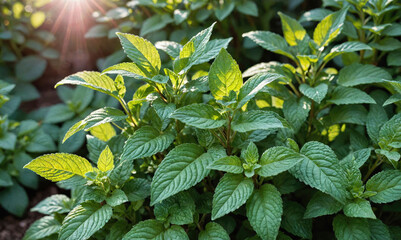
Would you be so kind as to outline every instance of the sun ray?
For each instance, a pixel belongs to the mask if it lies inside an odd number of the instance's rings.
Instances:
[[[57,15],[51,31],[54,35],[61,36],[60,41],[62,41],[61,46],[61,50],[60,61],[64,61],[69,52],[73,52],[78,50],[84,53],[88,51],[87,41],[83,38],[85,34],[92,25],[91,14],[95,11],[99,11],[104,14],[106,11],[98,1],[94,0],[57,0],[55,3],[55,11]]]

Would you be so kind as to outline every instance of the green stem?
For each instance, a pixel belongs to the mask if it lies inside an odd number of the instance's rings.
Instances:
[[[119,98],[116,99],[119,101],[123,108],[126,113],[131,121],[130,120],[130,124],[134,127],[137,127],[137,123],[132,114],[127,104],[124,100],[125,99],[123,99],[119,97]]]
[[[227,142],[226,144],[227,148],[227,151],[228,155],[231,155],[231,126],[232,118],[229,113],[228,116],[228,120],[227,135],[227,140],[226,138]]]
[[[222,146],[226,148],[224,141],[221,139],[221,137],[216,134],[213,129],[209,131],[219,140],[219,141]]]
[[[363,179],[363,182],[366,182],[367,180],[377,167],[383,162],[382,158],[378,155],[377,154],[377,158],[374,164],[371,166]]]
[[[300,93],[296,88],[290,81],[289,84],[289,85],[295,94],[299,97],[301,97],[301,94]]]

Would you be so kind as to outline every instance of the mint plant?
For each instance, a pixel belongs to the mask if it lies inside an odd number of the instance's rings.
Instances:
[[[362,62],[369,63],[377,65],[380,61],[386,59],[388,66],[399,66],[396,59],[400,59],[399,50],[401,46],[400,41],[395,38],[400,35],[399,30],[399,23],[394,23],[400,19],[399,15],[400,11],[397,5],[391,2],[381,1],[334,1],[336,2],[327,1],[324,6],[335,8],[349,7],[348,18],[344,24],[344,33],[349,41],[353,41],[357,40],[371,46],[373,50],[361,50],[359,56],[351,53],[344,55],[343,61],[347,62],[354,58],[359,57]],[[324,10],[316,9],[304,14],[312,18],[328,10]]]
[[[42,76],[48,66],[49,61],[53,61],[59,57],[58,51],[51,46],[56,37],[51,32],[37,29],[43,25],[49,13],[41,9],[50,2],[40,1],[33,2],[19,1],[2,1],[0,21],[2,23],[0,27],[0,68],[1,80],[17,85],[11,94],[14,95],[6,105],[7,108],[17,109],[21,101],[30,101],[39,98],[39,93],[32,83]],[[8,114],[2,110],[1,114]]]
[[[38,188],[39,179],[37,175],[28,170],[22,168],[40,153],[51,152],[56,150],[54,140],[49,132],[49,129],[39,123],[32,120],[28,120],[16,121],[11,119],[5,114],[0,117],[0,205],[7,211],[17,216],[22,216],[28,207],[28,196],[24,187],[34,189]],[[5,82],[0,80],[0,108],[13,98],[9,94],[12,92],[16,85]]]
[[[117,38],[116,32],[130,33],[137,34],[142,37],[146,37],[151,43],[161,42],[168,40],[180,43],[185,43],[198,32],[211,24],[215,21],[218,21],[218,27],[219,31],[215,33],[220,38],[225,38],[232,37],[235,39],[236,53],[243,55],[256,62],[261,56],[260,52],[256,51],[255,46],[249,41],[242,45],[246,48],[242,51],[241,34],[245,31],[249,31],[260,25],[269,29],[269,20],[274,15],[275,9],[272,7],[282,7],[274,1],[268,2],[260,2],[252,0],[240,1],[205,1],[201,0],[183,1],[131,1],[121,0],[111,4],[103,3],[104,11],[95,10],[92,14],[97,23],[89,29],[85,36],[91,43],[95,43],[100,46],[105,46],[106,41],[111,54],[103,58],[97,59],[97,66],[101,71],[108,67],[118,63],[123,62],[126,56],[114,39]],[[162,63],[169,59],[167,56],[162,53],[161,57]],[[290,8],[294,8],[300,4],[291,4]],[[258,17],[264,21],[259,21]]]
[[[389,208],[396,208],[401,198],[401,187],[399,115],[391,105],[398,104],[392,93],[399,91],[398,83],[387,70],[367,63],[365,57],[345,66],[336,68],[335,62],[342,54],[372,50],[371,46],[360,41],[339,42],[350,7],[344,7],[339,11],[329,14],[318,23],[311,38],[300,22],[280,12],[284,37],[272,32],[254,31],[243,35],[269,51],[282,55],[291,60],[293,64],[276,62],[260,63],[242,73],[239,66],[226,49],[231,39],[210,39],[214,24],[196,35],[183,45],[168,40],[154,45],[143,38],[132,34],[117,33],[124,51],[132,61],[118,64],[107,68],[102,72],[83,71],[64,78],[55,86],[72,85],[85,87],[110,96],[118,101],[120,108],[108,106],[95,110],[72,126],[64,136],[63,142],[83,131],[88,132],[88,157],[83,157],[68,153],[55,153],[41,156],[28,163],[25,167],[71,191],[71,198],[63,195],[52,196],[38,204],[33,210],[47,215],[32,225],[24,239],[42,239],[48,237],[58,239],[185,239],[308,239],[326,237],[341,239],[396,239],[401,228],[397,226],[399,215]],[[131,97],[127,97],[126,81],[134,78],[144,82]],[[170,63],[162,64],[158,49],[171,57]]]

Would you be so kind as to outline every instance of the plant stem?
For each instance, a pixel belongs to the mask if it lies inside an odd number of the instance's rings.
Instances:
[[[132,127],[137,127],[136,121],[133,116],[131,112],[128,107],[128,106],[124,100],[125,99],[123,99],[119,97],[119,98],[116,99],[119,101],[123,108],[126,113],[131,121],[131,123],[130,124],[134,126]]]
[[[297,97],[301,97],[301,94],[300,93],[292,83],[290,81],[289,85],[294,92],[297,96]]]
[[[314,115],[314,103],[312,100],[310,114],[309,113],[308,127],[308,136],[312,130],[312,126]]]
[[[381,157],[378,155],[377,154],[377,158],[374,164],[371,166],[363,179],[363,182],[366,182],[367,180],[377,167],[380,166],[381,163],[383,162]]]
[[[122,131],[124,131],[124,129],[115,123],[113,122],[111,122],[113,125]]]
[[[221,137],[217,135],[214,131],[215,130],[210,130],[210,131],[219,141],[223,147],[226,147],[224,142],[221,138]]]
[[[228,120],[227,135],[227,144],[226,142],[227,151],[228,155],[231,155],[231,125],[232,119],[229,113],[228,115]]]

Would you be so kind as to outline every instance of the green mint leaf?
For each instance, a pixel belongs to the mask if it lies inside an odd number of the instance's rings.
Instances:
[[[228,234],[224,228],[220,225],[218,223],[212,222],[208,222],[210,223],[206,224],[205,230],[201,231],[198,238],[200,240],[230,240],[230,238]]]
[[[218,39],[209,41],[206,45],[205,48],[200,56],[196,58],[192,57],[191,61],[192,65],[195,65],[203,63],[208,62],[212,59],[214,59],[219,53],[222,48],[226,49],[227,48],[229,43],[231,42],[232,38],[230,37],[231,38],[222,39]]]
[[[213,9],[216,17],[219,21],[223,21],[234,9],[235,8],[235,4],[236,3],[227,1],[228,2],[219,3],[218,7]]]
[[[56,146],[52,137],[46,133],[41,129],[37,131],[36,131],[34,135],[30,141],[27,145],[25,150],[29,152],[52,152],[56,150]]]
[[[150,239],[148,240],[155,239],[180,239],[185,240],[189,239],[185,231],[182,227],[178,226],[174,226],[174,225],[167,229],[165,229],[163,223],[157,220],[150,219],[152,220],[147,220],[140,222],[133,227],[121,240],[143,240]]]
[[[241,4],[236,5],[236,9],[240,12],[244,14],[249,15],[255,17],[259,16],[258,15],[258,7],[256,3],[251,1],[247,1],[240,3]]]
[[[56,104],[50,107],[45,117],[43,122],[46,123],[61,123],[69,120],[74,117],[76,113],[67,105],[62,103],[58,104]]]
[[[348,217],[363,218],[377,219],[371,207],[370,202],[364,199],[356,199],[350,202],[349,202],[345,205],[343,210],[345,215]]]
[[[182,227],[173,225],[169,229],[168,228],[164,234],[163,239],[176,239],[189,240],[189,238],[186,232]]]
[[[299,88],[300,92],[309,98],[320,104],[321,102],[325,97],[328,91],[328,85],[324,83],[322,83],[314,87],[312,87],[307,84],[301,84]]]
[[[222,117],[219,112],[209,105],[200,103],[188,105],[174,111],[170,116],[170,117],[178,120],[190,126],[202,129],[211,129],[218,128],[224,125],[226,121]]]
[[[182,23],[183,22],[188,18],[189,14],[190,11],[188,10],[183,10],[177,9],[175,10],[174,11],[174,21],[176,25],[177,23],[177,25]]]
[[[323,20],[325,17],[332,13],[330,10],[322,8],[315,8],[317,9],[313,9],[302,14],[299,21],[302,23],[302,22],[319,21]]]
[[[52,216],[45,216],[34,222],[29,228],[26,232],[23,238],[23,240],[32,240],[41,239],[49,236],[58,232],[61,226],[61,224]]]
[[[348,104],[365,104],[363,103],[372,104],[376,104],[375,100],[366,93],[363,91],[356,88],[337,86],[334,90],[331,95],[331,98],[327,100],[328,102],[333,103],[337,105]]]
[[[293,127],[296,131],[297,132],[308,117],[310,109],[311,109],[311,102],[308,98],[303,97],[299,99],[293,98],[291,98],[285,101],[284,102],[283,107],[283,111],[285,118]]]
[[[373,220],[374,219],[368,219],[369,226],[371,234],[371,239],[378,240],[397,239],[393,237],[391,237],[390,231],[387,225],[384,224],[381,220],[377,219]]]
[[[124,185],[126,181],[130,178],[132,170],[133,170],[133,165],[132,160],[127,160],[125,161],[120,161],[110,173],[109,177],[110,177],[111,184],[114,185],[120,186]]]
[[[353,64],[345,67],[340,70],[338,78],[338,84],[349,87],[364,84],[380,83],[392,79],[391,75],[385,70],[379,67],[372,65],[365,65],[357,63]]]
[[[401,101],[401,94],[397,93],[392,95],[383,103],[383,106],[385,106],[389,105],[393,103],[399,103],[397,102]]]
[[[193,223],[194,219],[195,209],[195,203],[194,201],[188,192],[181,192],[177,194],[166,199],[159,203],[155,204],[154,211],[157,220],[158,220],[172,224],[179,225],[184,225]]]
[[[151,182],[148,180],[141,178],[135,178],[125,183],[122,189],[127,196],[129,201],[133,202],[142,200],[150,196]]]
[[[168,104],[159,99],[158,99],[154,101],[152,105],[154,108],[157,114],[162,121],[162,128],[160,128],[164,131],[168,126],[171,121],[170,115],[176,110],[176,108],[175,104],[171,103],[168,103]]]
[[[271,32],[265,31],[252,31],[254,32],[250,32],[243,34],[243,37],[247,37],[265,49],[272,52],[283,55],[293,60],[295,60],[295,58],[291,53],[290,49],[284,38],[277,34]]]
[[[16,182],[14,182],[12,186],[5,188],[4,187],[0,193],[0,204],[4,209],[10,213],[19,217],[22,217],[26,210],[28,206],[29,202],[28,196],[26,192],[23,187],[22,187]]]
[[[324,57],[324,61],[327,62],[334,58],[335,57],[340,55],[344,53],[348,53],[353,52],[364,50],[372,50],[372,48],[370,46],[363,43],[354,41],[349,41],[351,42],[346,42],[339,45],[335,46],[331,49],[330,53],[328,54]]]
[[[49,197],[48,197],[40,202],[34,207],[30,210],[33,212],[38,212],[42,214],[46,214],[49,215],[53,213],[60,213],[58,214],[66,213],[70,211],[70,205],[71,201],[70,198],[65,195],[61,194],[56,194]]]
[[[161,133],[156,129],[150,126],[144,126],[139,129],[135,131],[133,135],[129,137],[125,144],[123,152],[121,158],[123,161],[137,159],[145,157],[149,157],[168,148],[175,139],[175,135],[170,131]]]
[[[9,174],[6,170],[0,169],[0,187],[8,187],[13,185],[13,183],[10,175]]]
[[[329,116],[329,120],[332,124],[341,123],[348,123],[352,124],[365,125],[366,120],[367,116],[367,111],[365,107],[361,105],[342,105],[340,106],[336,106],[331,109]]]
[[[252,227],[263,240],[273,240],[277,237],[280,226],[281,221],[281,217],[283,213],[283,205],[280,193],[278,191],[273,185],[269,184],[265,184],[259,189],[254,191],[251,197],[248,201],[246,207],[247,212],[247,216]]]
[[[207,167],[210,169],[221,171],[223,171],[236,174],[242,173],[243,171],[242,163],[240,159],[236,156],[228,156],[219,159],[211,163],[212,164]]]
[[[148,18],[144,21],[140,31],[140,36],[143,36],[148,34],[162,29],[168,25],[168,24],[173,22],[174,21],[170,16],[169,14],[156,14],[151,17]]]
[[[214,61],[210,68],[209,75],[209,85],[212,95],[218,100],[222,100],[224,96],[229,96],[230,91],[238,91],[241,87],[243,83],[241,72],[238,65],[228,52],[222,48],[220,52]]]
[[[317,191],[313,196],[309,202],[306,209],[304,216],[305,219],[311,218],[315,218],[321,216],[334,214],[338,212],[343,208],[343,204],[342,204],[329,195],[326,194],[319,191]]]
[[[47,61],[44,59],[38,56],[30,55],[32,56],[27,56],[18,61],[15,65],[15,72],[16,76],[20,81],[27,82],[31,82],[41,77],[45,71],[47,66]]]
[[[286,171],[302,160],[304,156],[286,147],[279,146],[273,147],[266,150],[262,155],[260,161],[261,168],[257,172],[258,175],[265,177],[269,177],[277,175],[282,172]]]
[[[164,51],[166,53],[171,57],[174,59],[178,57],[179,57],[180,52],[183,47],[181,44],[171,41],[160,41],[155,43],[155,47],[160,50]]]
[[[14,134],[10,132],[4,132],[6,133],[1,135],[3,136],[0,136],[0,147],[4,149],[10,150],[14,150],[17,140],[17,136]]]
[[[272,73],[264,73],[262,74],[258,74],[248,79],[245,83],[241,88],[238,95],[238,103],[236,107],[238,109],[242,107],[250,100],[254,97],[255,97],[258,92],[261,91],[264,86],[284,76],[281,75]]]
[[[142,221],[138,223],[126,234],[124,236],[122,240],[132,240],[155,239],[159,239],[157,238],[163,239],[163,235],[165,230],[163,223],[159,221],[151,219],[152,220],[148,220]]]
[[[122,204],[126,202],[128,202],[128,198],[124,191],[120,189],[115,189],[110,196],[106,198],[106,203],[112,207],[115,207]]]
[[[59,234],[59,240],[87,239],[90,238],[93,234],[99,230],[108,222],[112,215],[112,208],[108,205],[101,205],[97,203],[83,203],[73,209],[64,219]]]
[[[239,132],[245,132],[257,130],[267,130],[271,129],[284,128],[288,126],[285,120],[283,119],[277,114],[273,112],[261,110],[254,110],[242,113],[232,122],[232,130]]]
[[[394,116],[381,127],[379,133],[379,144],[382,148],[386,148],[390,147],[399,148],[401,147],[401,114],[398,114]]]
[[[386,203],[395,201],[401,199],[401,171],[397,170],[386,170],[388,171],[383,171],[376,174],[369,179],[366,184],[366,191],[376,192],[377,194],[371,197],[370,196],[370,200],[375,203]]]
[[[248,148],[243,149],[241,153],[241,157],[245,160],[245,162],[253,164],[257,163],[259,159],[259,154],[257,146],[252,142],[250,142],[247,147]]]
[[[334,218],[333,223],[333,227],[335,234],[336,238],[339,240],[362,240],[371,239],[371,234],[368,222],[366,219],[356,218],[350,218],[342,215],[338,215]]]
[[[179,54],[179,58],[176,59],[173,64],[174,66],[174,71],[178,73],[178,72],[182,73],[190,69],[193,65],[201,63],[201,60],[205,54],[207,54],[206,50],[215,22],[211,26],[198,33],[198,34],[191,38],[191,40],[186,43],[182,48]],[[205,59],[205,57],[202,61],[207,61],[208,57]],[[224,42],[222,45],[217,44],[217,46],[224,46]]]
[[[253,191],[254,187],[252,180],[244,177],[244,176],[237,174],[226,173],[221,179],[219,183],[216,188],[215,193],[213,197],[212,220],[219,218],[237,209],[243,205],[248,199],[251,195]]]
[[[153,205],[177,193],[188,189],[198,183],[209,174],[210,170],[206,168],[214,160],[210,153],[205,153],[200,145],[187,143],[178,146],[169,152],[157,169],[153,178],[151,190],[151,204]]]
[[[377,144],[379,140],[379,136],[380,130],[384,124],[388,121],[388,117],[386,112],[384,108],[383,107],[376,104],[377,105],[370,105],[370,107],[366,120],[366,126],[367,132],[372,141]]]
[[[305,156],[300,162],[290,169],[291,174],[292,174],[301,181],[312,187],[330,195],[340,202],[345,202],[348,196],[348,193],[345,188],[346,178],[345,172],[339,163],[337,157],[331,148],[324,144],[316,141],[312,141],[305,144],[301,149],[300,153]]]
[[[281,226],[283,228],[290,233],[302,238],[308,239],[312,239],[312,219],[304,219],[303,217],[305,212],[305,208],[300,204],[295,202],[288,201],[284,203],[284,208]]]
[[[352,152],[349,154],[343,159],[340,162],[341,165],[346,166],[350,164],[354,166],[358,169],[362,167],[369,158],[371,154],[371,149],[369,148],[364,148],[366,149],[361,149],[354,152]]]
[[[131,224],[129,224],[125,219],[123,220],[119,220],[112,224],[109,230],[109,233],[107,237],[107,240],[121,240],[126,233],[130,230],[131,226]]]

